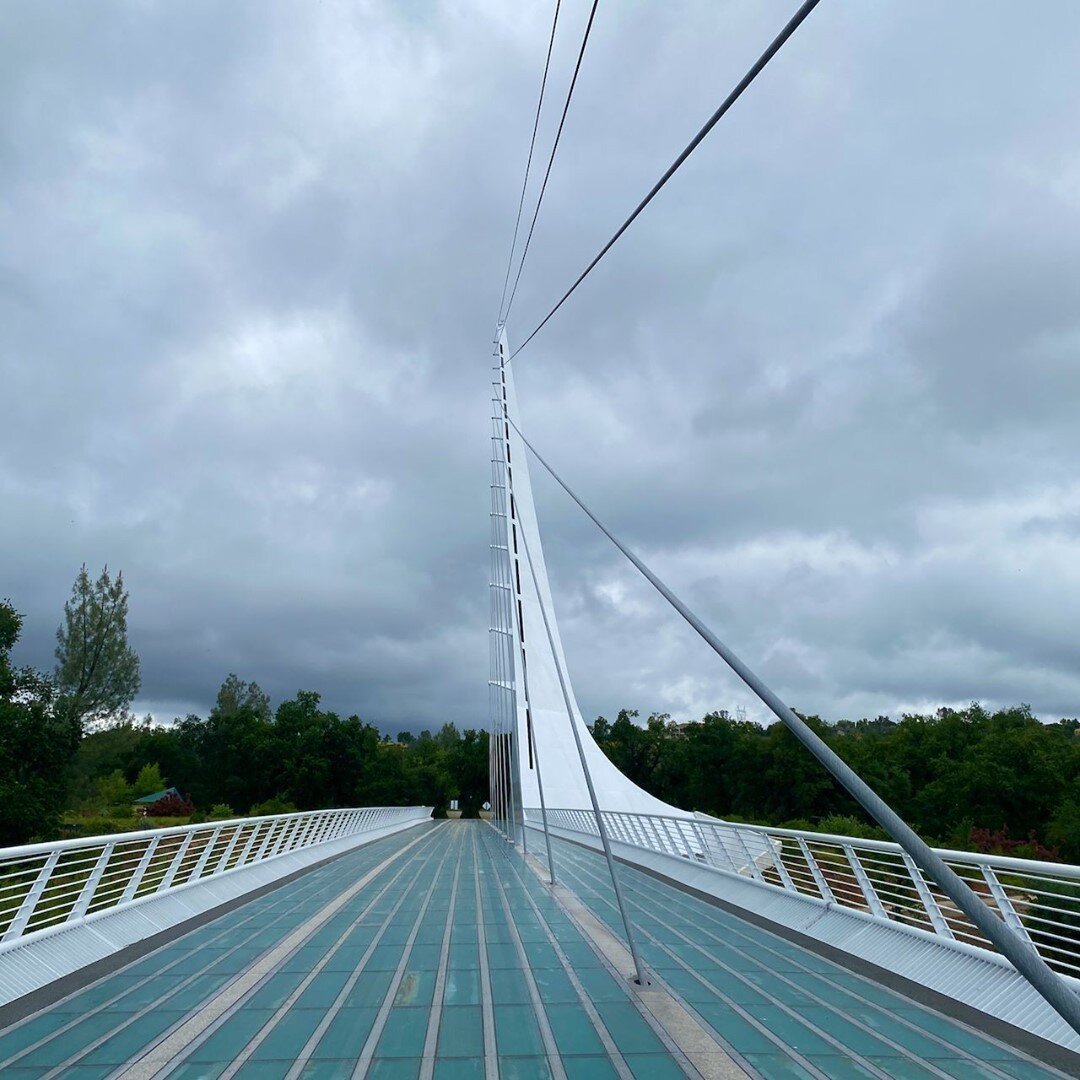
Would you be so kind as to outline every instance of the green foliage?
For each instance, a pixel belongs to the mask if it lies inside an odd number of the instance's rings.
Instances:
[[[105,811],[121,811],[130,816],[132,812],[131,805],[134,797],[131,786],[125,779],[123,774],[118,768],[110,773],[97,779],[96,784],[98,805]]]
[[[58,710],[81,726],[122,715],[140,688],[139,658],[127,643],[127,620],[128,598],[120,573],[113,582],[106,567],[96,581],[92,583],[85,564],[80,569],[64,612],[64,621],[57,632],[55,681],[58,694]]]
[[[228,804],[219,803],[211,807],[206,819],[210,821],[230,820],[238,816],[232,808]]]
[[[29,668],[12,669],[10,654],[20,635],[22,617],[7,600],[0,604],[0,845],[7,846],[56,835],[63,805],[67,772],[78,745],[79,729],[77,723],[54,707],[54,688],[49,678]]]
[[[1036,853],[1052,847],[1067,861],[1080,862],[1080,721],[1068,720],[1044,725],[1024,706],[990,712],[975,704],[964,710],[942,709],[932,715],[906,715],[897,722],[885,717],[828,725],[815,716],[803,719],[922,835],[957,848],[971,846],[973,833],[989,831]],[[638,714],[624,709],[613,724],[599,717],[592,732],[603,750],[635,783],[672,804],[729,819],[786,824],[857,836],[880,837],[884,834],[780,723],[767,727],[733,719],[725,712],[711,713],[698,722],[674,726],[665,715],[652,715],[644,725],[636,722]]]
[[[248,812],[248,816],[256,817],[261,816],[270,816],[297,812],[297,807],[292,803],[277,795],[263,802],[252,806]]]
[[[139,771],[136,778],[131,787],[131,794],[133,799],[138,799],[166,789],[168,785],[157,762],[144,765]]]

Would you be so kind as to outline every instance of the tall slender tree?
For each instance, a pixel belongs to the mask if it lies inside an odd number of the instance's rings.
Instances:
[[[64,621],[57,631],[55,682],[58,696],[58,709],[82,727],[124,713],[140,687],[140,668],[138,656],[127,642],[128,595],[120,572],[113,581],[106,566],[96,581],[92,581],[83,563],[64,609]]]

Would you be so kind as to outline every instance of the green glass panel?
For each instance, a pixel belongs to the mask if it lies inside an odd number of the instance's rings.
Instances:
[[[349,978],[349,972],[334,972],[322,970],[304,990],[294,1005],[295,1008],[318,1008],[324,1010],[333,1004]]]
[[[806,1059],[829,1077],[838,1080],[859,1080],[863,1078],[876,1076],[873,1072],[857,1062],[834,1051],[833,1053],[825,1055],[807,1055]]]
[[[426,1035],[428,1009],[406,1008],[391,1009],[376,1050],[376,1056],[382,1058],[418,1056],[422,1054]]]
[[[626,1062],[636,1080],[675,1080],[687,1076],[681,1068],[668,1054],[632,1054],[624,1056]]]
[[[377,1006],[382,1004],[388,990],[392,977],[392,971],[369,971],[365,970],[359,977],[347,995],[344,1004],[349,1007]]]
[[[137,1019],[133,1024],[111,1036],[84,1056],[80,1063],[88,1065],[118,1065],[137,1055],[144,1046],[157,1038],[188,1015],[186,1011],[154,1010]]]
[[[320,1039],[312,1055],[313,1059],[355,1059],[360,1056],[379,1010],[373,1006],[365,1008],[342,1008],[336,1013]]]
[[[499,1074],[500,1080],[550,1080],[551,1072],[545,1057],[539,1056],[511,1057],[499,1056]]]
[[[782,1052],[775,1053],[745,1054],[746,1059],[764,1080],[809,1080],[814,1075]],[[831,1072],[825,1072],[830,1078],[838,1074]],[[822,1058],[827,1065],[834,1059]]]
[[[482,1080],[486,1077],[484,1058],[477,1057],[470,1059],[436,1059],[434,1074],[434,1080]]]
[[[377,1059],[372,1062],[367,1075],[368,1080],[415,1080],[419,1073],[420,1059]]]
[[[324,1014],[322,1010],[292,1008],[274,1026],[252,1055],[252,1059],[260,1061],[295,1059],[297,1050],[305,1044],[321,1021]]]
[[[558,1049],[561,1055],[588,1054],[601,1054],[605,1052],[603,1044],[587,1013],[577,1004],[567,1005],[547,1005],[546,1014]]]
[[[540,968],[533,971],[534,978],[542,1001],[546,1003],[576,1003],[579,999],[578,995],[565,971],[561,969],[552,969]]]
[[[440,1057],[475,1057],[482,1056],[484,1051],[482,1009],[478,1006],[446,1006],[442,1012],[436,1054]]]
[[[634,1005],[628,1002],[598,1002],[595,1007],[617,1047],[624,1055],[630,1053],[664,1053],[665,1048],[656,1035],[646,1023]]]
[[[564,1058],[562,1062],[568,1080],[615,1080],[619,1075],[609,1058],[605,1055],[592,1057],[578,1056]]]
[[[575,973],[589,999],[595,1002],[606,1001],[625,1001],[627,997],[627,992],[610,974],[607,970],[600,968],[593,968],[579,969],[575,968]]]
[[[530,1002],[531,998],[523,973],[520,969],[506,968],[508,969],[492,969],[489,973],[491,988],[492,999],[494,1003],[509,1005],[524,1004]]]
[[[444,987],[444,1002],[449,1005],[481,1004],[479,974],[478,970],[457,970],[451,969],[446,972]]]
[[[542,1054],[544,1049],[537,1024],[531,1006],[521,1005],[496,1005],[494,1009],[497,1047],[500,1057]],[[496,996],[495,1001],[503,1000]]]
[[[189,1060],[196,1063],[228,1063],[234,1060],[247,1045],[253,1036],[268,1023],[273,1014],[272,1010],[258,1010],[245,1008],[232,1015],[202,1043],[194,1048],[189,1055]]]

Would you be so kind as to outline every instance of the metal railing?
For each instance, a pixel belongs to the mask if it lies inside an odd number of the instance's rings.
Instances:
[[[431,807],[386,807],[318,811],[248,818],[0,849],[0,952],[22,943],[29,935],[86,920],[105,910],[138,903],[151,897],[303,849],[430,815]]]
[[[604,822],[611,837],[631,845],[703,863],[754,880],[762,886],[776,888],[935,935],[971,947],[993,951],[990,943],[938,887],[929,882],[913,861],[896,843],[787,829],[729,823],[701,815],[680,817],[604,811]],[[935,848],[944,860],[1006,924],[1031,943],[1052,969],[1080,979],[1080,866]],[[547,809],[550,826],[598,836],[595,817],[589,810]],[[530,825],[540,826],[539,810],[525,811]]]

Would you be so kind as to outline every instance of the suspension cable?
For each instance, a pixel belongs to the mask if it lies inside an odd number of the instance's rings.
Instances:
[[[581,274],[544,318],[533,330],[511,356],[509,362],[521,352],[562,306],[675,173],[786,42],[819,2],[819,0],[806,0],[803,4],[724,101],[703,126]]]
[[[558,127],[545,172],[539,195],[525,243],[512,290],[505,311],[500,320],[504,322],[509,316],[524,266],[560,140],[570,104],[573,95],[599,0],[593,0],[591,9]]]
[[[549,71],[550,63],[561,4],[561,0],[556,0],[555,8],[536,111],[520,198],[515,223],[512,242],[499,304],[499,322],[503,321],[502,312],[506,297],[507,290],[519,233],[525,195],[529,178],[537,134]]]
[[[529,442],[511,417],[507,420],[536,460],[576,504],[804,746],[937,885],[1075,1032],[1080,1033],[1080,1000],[1031,944],[999,918],[958,874],[904,822],[902,818],[770,688],[683,603],[624,543],[607,528]]]

